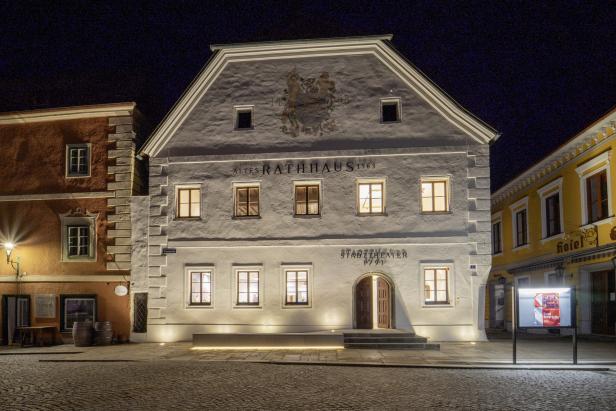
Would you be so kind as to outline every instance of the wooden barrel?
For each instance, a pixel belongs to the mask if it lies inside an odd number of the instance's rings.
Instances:
[[[113,331],[112,327],[112,323],[108,321],[102,321],[94,323],[94,339],[96,345],[110,345],[112,341]]]
[[[73,325],[72,334],[74,342],[74,345],[78,347],[91,346],[93,337],[92,322],[74,322]]]

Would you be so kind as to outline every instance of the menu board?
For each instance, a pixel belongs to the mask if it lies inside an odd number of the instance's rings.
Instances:
[[[523,328],[568,328],[573,326],[572,319],[572,288],[520,288],[518,291],[518,299],[517,303],[518,311],[518,327]]]

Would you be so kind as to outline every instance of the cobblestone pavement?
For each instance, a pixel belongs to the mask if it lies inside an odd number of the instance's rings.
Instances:
[[[614,409],[616,402],[616,372],[578,371],[405,369],[401,368],[277,365],[236,362],[212,362],[159,360],[143,362],[40,362],[37,355],[0,357],[0,410],[41,409],[93,410],[244,409],[459,409]]]

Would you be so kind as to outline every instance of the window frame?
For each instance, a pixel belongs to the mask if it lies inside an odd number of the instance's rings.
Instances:
[[[317,180],[297,180],[293,182],[293,213],[294,217],[301,218],[316,218],[321,216],[322,212],[322,188],[321,181]],[[297,214],[297,187],[312,187],[317,185],[318,189],[318,214]],[[306,190],[306,211],[308,211],[308,193]]]
[[[185,308],[190,309],[213,308],[215,299],[215,274],[214,265],[200,265],[192,266],[193,265],[185,267],[185,289],[186,291]],[[192,303],[192,273],[204,273],[209,271],[210,277],[210,303]]]
[[[492,215],[491,224],[491,234],[492,256],[498,256],[503,254],[504,245],[503,240],[503,227],[502,212],[499,212]],[[494,245],[494,227],[495,223],[500,225],[499,231],[499,235],[498,242],[499,240],[500,249],[496,253]]]
[[[184,184],[177,184],[175,187],[175,200],[174,198],[175,209],[174,218],[178,220],[201,220],[203,215],[203,194],[202,185],[198,184],[191,184],[188,183]],[[180,190],[199,190],[199,216],[179,216],[180,210]],[[191,213],[191,202],[192,194],[189,193],[189,213]]]
[[[313,267],[311,263],[307,263],[303,264],[282,264],[280,269],[281,277],[281,288],[282,292],[281,299],[281,307],[284,309],[295,309],[312,308],[313,304],[312,281],[313,283]],[[287,272],[291,272],[293,271],[307,271],[307,293],[308,303],[287,303]]]
[[[593,224],[601,224],[608,221],[614,216],[612,204],[611,171],[611,149],[592,158],[578,166],[576,170],[579,179],[581,208],[581,228]],[[603,171],[606,171],[607,189],[607,217],[593,222],[590,221],[587,200],[587,179]]]
[[[61,262],[97,262],[97,226],[96,222],[98,218],[98,213],[87,213],[84,215],[75,215],[68,211],[68,213],[60,215],[61,239]],[[89,234],[88,255],[69,256],[69,246],[68,242],[69,238],[68,232],[68,228],[73,226],[87,226],[89,229]]]
[[[417,276],[420,278],[420,289],[421,297],[420,299],[422,308],[451,308],[455,306],[455,299],[454,278],[455,274],[454,265],[452,262],[431,262],[429,263],[420,263],[420,271],[421,275]],[[426,274],[426,270],[436,270],[438,269],[443,269],[447,270],[447,294],[448,300],[446,303],[432,302],[427,302],[425,296]]]
[[[97,294],[60,294],[60,332],[64,333],[71,332],[72,328],[65,328],[66,318],[66,299],[90,300],[94,300],[93,311],[93,323],[96,322],[98,316],[97,313],[98,307]]]
[[[233,127],[234,131],[243,131],[254,130],[254,119],[255,121],[254,112],[254,105],[235,105],[233,112]],[[245,127],[239,128],[239,113],[249,112],[251,116],[251,123],[250,127]]]
[[[387,199],[386,190],[386,178],[356,178],[356,216],[386,216],[386,197]],[[375,184],[381,184],[381,188],[382,196],[381,201],[382,203],[380,212],[361,212],[360,185],[371,185]],[[370,196],[370,209],[372,209],[372,204],[373,198]],[[372,191],[372,187],[370,187],[370,195],[371,195]]]
[[[390,124],[401,123],[402,119],[401,118],[401,98],[397,97],[390,97],[386,98],[380,98],[380,124]],[[397,119],[392,121],[385,121],[383,117],[383,107],[386,105],[395,105],[397,113]]]
[[[263,265],[234,265],[232,269],[234,286],[233,287],[233,308],[243,309],[258,308],[263,308],[264,287],[265,287]],[[239,303],[239,272],[258,272],[258,295],[259,299],[258,303]],[[248,278],[248,283],[250,283],[250,278]],[[248,293],[250,293],[250,289],[248,287]]]
[[[87,178],[91,177],[91,158],[92,156],[91,143],[72,143],[70,144],[66,144],[65,153],[65,178],[69,179],[82,178]],[[86,148],[86,156],[87,174],[75,174],[71,173],[70,168],[70,162],[71,160],[70,153],[72,149],[81,149]]]
[[[233,193],[233,215],[232,213],[234,219],[242,219],[261,218],[261,186],[260,182],[234,182],[232,187]],[[237,193],[238,189],[248,189],[247,200],[248,200],[247,205],[247,212],[249,212],[250,198],[249,199],[250,188],[258,188],[257,215],[237,215],[238,206],[237,201],[238,201],[238,197]]]
[[[528,195],[517,201],[513,204],[509,206],[511,214],[511,219],[512,223],[511,227],[512,235],[512,250],[516,251],[522,249],[530,247],[531,238],[530,240],[529,220]],[[526,222],[525,226],[526,238],[526,243],[524,244],[518,245],[517,214],[525,209],[526,212]]]
[[[420,178],[419,193],[419,208],[421,214],[433,215],[438,214],[448,214],[452,213],[451,206],[451,176],[423,176]],[[432,183],[432,203],[433,209],[435,204],[434,187],[435,182],[445,182],[445,201],[446,211],[425,211],[423,208],[423,195],[422,191],[424,183]]]
[[[520,286],[519,285],[520,280],[528,280],[528,284],[526,287],[530,288],[532,284],[531,283],[531,276],[529,275],[520,275],[514,277],[515,285],[516,289],[519,289]]]
[[[562,192],[563,178],[560,177],[545,185],[537,190],[540,201],[541,215],[542,239],[542,243],[549,240],[564,237],[564,228],[563,197]],[[559,218],[560,232],[550,235],[548,228],[549,228],[547,205],[547,200],[555,195],[558,195],[559,207]]]

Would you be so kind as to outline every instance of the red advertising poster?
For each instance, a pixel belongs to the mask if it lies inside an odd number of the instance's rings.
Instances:
[[[543,293],[543,327],[560,327],[560,304],[559,293]]]

